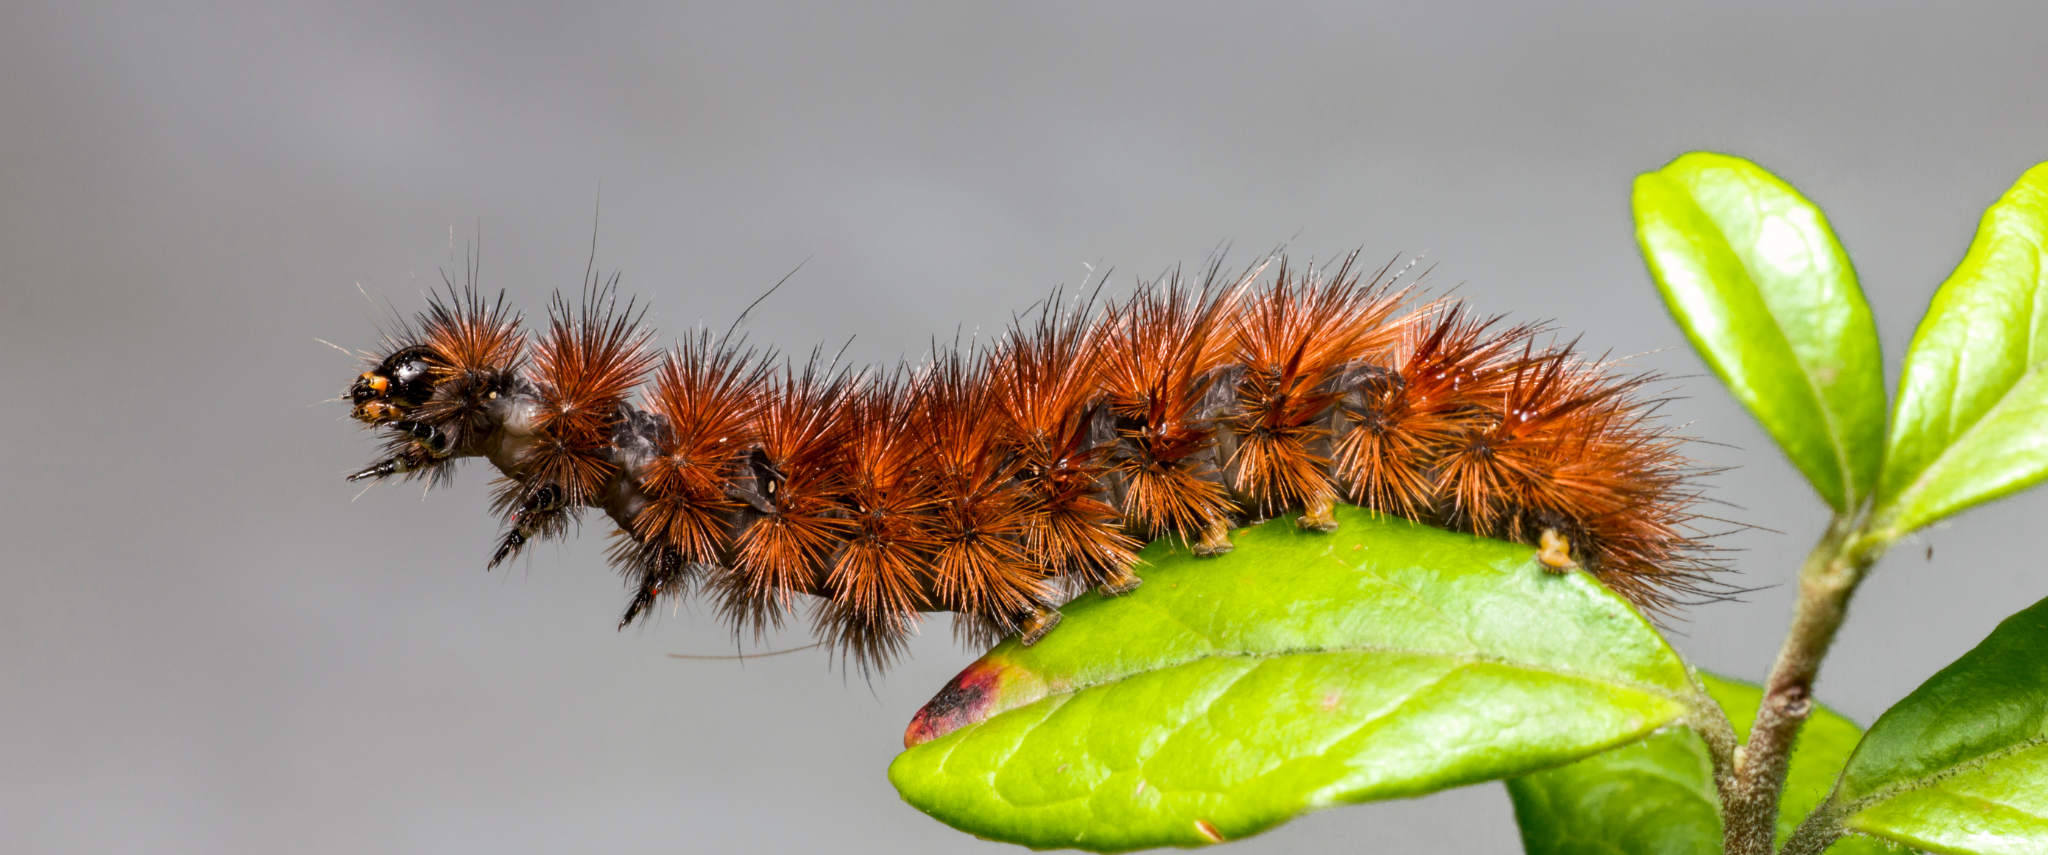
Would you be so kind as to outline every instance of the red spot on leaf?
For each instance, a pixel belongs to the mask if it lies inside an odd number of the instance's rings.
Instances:
[[[957,729],[984,719],[989,715],[1005,668],[1001,664],[985,659],[974,663],[954,677],[914,717],[905,733],[904,744],[908,748],[937,739]]]

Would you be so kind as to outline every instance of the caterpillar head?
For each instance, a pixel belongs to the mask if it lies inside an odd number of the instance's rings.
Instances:
[[[359,376],[347,392],[353,406],[353,418],[372,425],[400,421],[432,397],[434,382],[430,361],[432,349],[422,346],[413,346],[399,349]]]

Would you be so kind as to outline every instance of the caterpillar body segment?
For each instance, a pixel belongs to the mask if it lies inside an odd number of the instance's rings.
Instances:
[[[1478,316],[1456,301],[1413,302],[1382,270],[1365,276],[1351,256],[1327,273],[1279,259],[1228,278],[1212,265],[1197,282],[1170,275],[1101,310],[1045,308],[985,351],[938,351],[920,368],[850,373],[817,360],[795,365],[700,332],[658,352],[631,301],[619,308],[611,285],[588,287],[580,307],[556,300],[546,330],[530,344],[503,302],[452,287],[391,339],[349,390],[356,418],[383,433],[387,458],[350,478],[447,478],[456,459],[484,457],[503,475],[494,502],[507,527],[489,563],[511,559],[531,540],[562,535],[584,507],[602,510],[618,527],[609,555],[629,585],[621,628],[676,597],[704,595],[735,630],[777,628],[807,607],[815,631],[848,661],[868,669],[895,659],[925,611],[956,611],[956,632],[975,643],[1018,632],[1029,644],[1058,624],[1057,603],[1088,587],[1113,595],[1136,588],[1137,548],[1147,540],[1171,537],[1199,556],[1229,551],[1231,528],[1292,512],[1304,529],[1331,531],[1338,501],[1464,532],[1536,545],[1549,570],[1585,569],[1648,611],[1661,612],[1721,590],[1692,528],[1696,469],[1679,453],[1682,440],[1654,422],[1643,375],[1619,375],[1567,345],[1538,346],[1539,328]]]

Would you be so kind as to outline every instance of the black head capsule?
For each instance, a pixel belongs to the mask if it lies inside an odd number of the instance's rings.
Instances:
[[[390,355],[374,368],[361,374],[347,392],[353,406],[353,417],[369,424],[381,424],[400,420],[429,399],[433,391],[430,358],[433,352],[427,347],[415,346],[402,349]]]

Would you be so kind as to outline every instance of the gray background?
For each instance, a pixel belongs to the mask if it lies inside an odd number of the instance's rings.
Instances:
[[[614,633],[624,591],[602,560],[605,524],[494,575],[482,570],[495,531],[478,465],[423,503],[416,487],[358,491],[339,478],[372,452],[331,398],[357,368],[317,339],[369,347],[374,311],[356,285],[406,310],[480,234],[484,280],[533,312],[583,273],[600,185],[599,263],[648,299],[664,333],[720,325],[806,257],[810,263],[749,321],[754,340],[794,351],[846,339],[867,363],[916,355],[933,337],[992,330],[1056,286],[1114,265],[1116,289],[1232,240],[1241,259],[1280,242],[1322,259],[1362,245],[1374,260],[1421,252],[1481,307],[1583,331],[1586,344],[1677,375],[1702,371],[1655,298],[1630,237],[1629,179],[1690,148],[1754,157],[1821,201],[1856,259],[1895,366],[1919,312],[1966,246],[1978,213],[2048,148],[2044,6],[2036,2],[1927,10],[1898,5],[1493,4],[1475,8],[1100,3],[906,6],[588,4],[575,10],[382,3],[61,4],[12,0],[0,14],[0,402],[0,850],[11,852],[997,851],[901,805],[883,776],[909,714],[970,657],[932,620],[908,665],[873,683],[842,677],[816,653],[742,663],[671,661],[663,653],[731,651],[729,635],[699,608]],[[2013,611],[2048,594],[2034,536],[2048,499],[2036,494],[1977,511],[1896,551],[1866,588],[1822,682],[1822,697],[1865,723]],[[1756,595],[1696,612],[1675,641],[1707,668],[1760,677],[1787,612],[1787,577],[1825,516],[1819,503],[1710,378],[1694,377],[1670,414],[1716,444],[1696,446],[1733,518],[1773,528],[1730,537]],[[1508,799],[1494,786],[1306,817],[1237,851],[1495,852],[1516,848]]]

